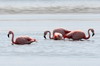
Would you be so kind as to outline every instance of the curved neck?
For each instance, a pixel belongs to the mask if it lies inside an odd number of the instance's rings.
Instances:
[[[12,34],[12,40],[11,38],[13,45],[15,43],[14,40],[14,33],[10,33]]]
[[[88,31],[88,36],[86,37],[85,35],[85,39],[89,39],[90,37],[90,28]]]
[[[49,33],[49,38],[52,39],[51,36],[51,32],[49,31],[46,32]]]

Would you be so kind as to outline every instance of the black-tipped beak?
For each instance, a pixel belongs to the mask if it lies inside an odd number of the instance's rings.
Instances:
[[[92,35],[92,38],[95,34],[94,32]]]
[[[8,37],[9,39],[9,34],[7,35]]]
[[[46,36],[44,35],[45,40],[46,38]]]

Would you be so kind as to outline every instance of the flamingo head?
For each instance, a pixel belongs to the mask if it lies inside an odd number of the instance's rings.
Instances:
[[[9,31],[7,36],[8,36],[9,39],[9,35],[14,33],[11,31]]]
[[[93,37],[95,34],[94,29],[91,29],[92,35]]]
[[[44,37],[46,40],[46,36],[49,31],[45,31],[44,33]]]
[[[44,35],[45,40],[46,38],[46,36],[47,32],[45,30]]]
[[[94,36],[96,34],[94,33],[91,35]]]

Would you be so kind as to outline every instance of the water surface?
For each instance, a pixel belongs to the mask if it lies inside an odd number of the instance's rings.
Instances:
[[[0,42],[0,56],[61,56],[69,58],[75,57],[76,58],[100,58],[100,42],[99,44],[100,38],[100,34],[99,27],[100,29],[100,24],[99,20],[100,14],[67,14],[63,15],[59,14],[58,15],[48,14],[38,14],[26,15],[21,14],[19,15],[1,15],[0,22],[0,37],[1,35]],[[70,30],[83,30],[86,34],[87,36],[87,31],[89,28],[93,28],[95,31],[95,36],[90,38],[89,40],[81,41],[69,41],[67,38],[64,42],[64,40],[57,41],[48,39],[46,41],[43,37],[43,32],[46,30],[50,30],[51,32],[56,28],[64,28]],[[11,45],[11,38],[9,38],[8,39],[7,34],[9,30],[12,30],[15,34],[15,38],[22,35],[27,35],[31,37],[35,38],[39,41],[37,42],[35,42],[30,45]]]

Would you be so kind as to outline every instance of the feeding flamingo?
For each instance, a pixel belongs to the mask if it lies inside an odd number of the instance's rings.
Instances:
[[[58,29],[54,29],[53,32],[53,37],[51,37],[51,32],[50,31],[46,31],[45,30],[44,35],[45,40],[46,38],[47,33],[49,33],[49,38],[51,39],[57,39],[61,40],[61,36],[63,39],[65,35],[71,31],[68,31],[68,30],[61,28],[56,28]],[[62,37],[61,35],[62,33]],[[56,38],[55,37],[56,35]]]
[[[12,37],[12,40],[11,38],[12,42],[12,45],[15,44],[19,45],[30,44],[33,42],[36,42],[36,39],[30,38],[32,37],[24,36],[17,37],[15,41],[14,40],[14,33],[11,31],[9,31],[8,36],[8,38],[11,33]]]
[[[94,36],[95,35],[94,30],[95,29],[88,29],[88,35],[87,37],[83,31],[72,31],[64,36],[66,38],[75,40],[88,39],[90,38],[90,30],[92,32],[92,36]]]

